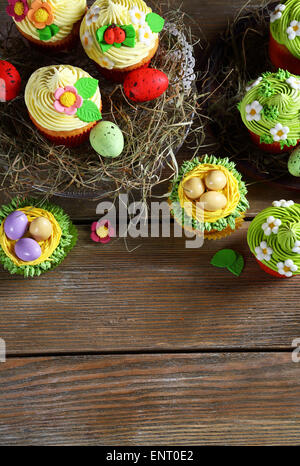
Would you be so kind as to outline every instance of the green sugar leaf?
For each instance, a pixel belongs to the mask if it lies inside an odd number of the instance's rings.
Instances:
[[[236,253],[237,258],[235,262],[231,265],[227,267],[228,270],[236,276],[240,276],[244,268],[244,259],[242,255],[238,253]]]
[[[161,16],[155,13],[150,13],[146,16],[146,20],[150,28],[153,33],[159,33],[163,29],[165,21]]]
[[[92,97],[93,97],[97,90],[98,86],[98,80],[93,78],[80,78],[74,85],[78,92],[80,96],[84,99],[88,99]]]
[[[135,38],[136,36],[136,32],[133,26],[134,25],[124,25],[126,26],[121,26],[121,28],[125,31],[126,35],[126,38]]]
[[[103,26],[97,30],[96,35],[98,43],[101,45],[101,43],[104,39],[104,36],[105,32],[109,26]]]
[[[126,37],[126,38],[122,45],[133,48],[135,47],[135,36],[134,38]]]
[[[121,48],[122,44],[123,43],[116,43],[116,41],[113,45],[115,46],[113,47],[120,48]]]
[[[221,268],[227,268],[233,264],[236,260],[236,254],[234,250],[230,249],[222,249],[215,254],[212,259],[211,262],[212,265]]]
[[[95,103],[89,100],[85,100],[82,106],[78,109],[76,114],[80,120],[88,123],[102,119],[102,115],[97,106]]]
[[[50,24],[51,34],[52,32],[52,37],[53,37],[58,33],[60,29],[57,25],[53,24],[51,26]]]
[[[39,35],[40,40],[45,41],[46,41],[50,40],[52,36],[52,32],[50,27],[48,26],[47,26],[43,29],[37,29],[37,31]]]

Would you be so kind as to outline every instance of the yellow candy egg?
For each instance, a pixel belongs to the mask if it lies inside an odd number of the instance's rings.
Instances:
[[[200,178],[196,177],[194,177],[185,182],[183,186],[183,189],[186,195],[189,199],[194,200],[199,199],[202,194],[204,193],[205,189],[205,187],[203,182]]]
[[[209,191],[205,193],[200,197],[200,203],[201,201],[204,205],[204,209],[207,211],[215,212],[215,211],[226,208],[227,203],[227,199],[225,195],[219,192],[211,191]]]
[[[213,170],[208,173],[205,179],[205,183],[207,188],[210,190],[214,190],[216,191],[221,190],[226,186],[227,182],[227,180],[225,174],[220,170]]]
[[[32,237],[38,242],[47,240],[51,235],[53,230],[52,224],[47,218],[43,217],[40,217],[33,220],[30,225],[29,232]]]

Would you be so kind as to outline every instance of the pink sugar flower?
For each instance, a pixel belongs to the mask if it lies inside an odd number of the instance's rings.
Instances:
[[[54,98],[55,96],[54,106],[55,110],[60,113],[64,113],[68,115],[74,115],[77,111],[83,104],[83,99],[78,93],[77,89],[72,86],[67,86],[64,88],[59,88],[55,91]]]
[[[90,234],[91,239],[95,242],[104,244],[108,243],[111,239],[111,238],[115,236],[115,231],[111,224],[108,220],[104,220],[97,222],[93,222],[91,226],[91,236]]]
[[[27,5],[27,0],[8,0],[8,5],[6,9],[8,15],[14,18],[16,22],[20,22],[20,21],[24,20],[29,10],[28,3]]]

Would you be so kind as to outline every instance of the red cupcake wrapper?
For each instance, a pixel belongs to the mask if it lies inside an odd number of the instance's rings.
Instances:
[[[298,140],[297,145],[293,146],[284,146],[282,150],[279,142],[275,142],[271,144],[261,143],[260,140],[260,136],[257,135],[249,130],[250,136],[253,142],[265,152],[271,153],[274,154],[278,154],[291,151],[299,144],[300,140]]]
[[[83,129],[83,133],[73,136],[62,137],[49,135],[45,132],[43,132],[39,127],[39,130],[43,136],[52,142],[55,146],[63,145],[70,148],[79,146],[85,142],[89,139],[89,135],[92,128],[91,126],[91,128],[87,130]],[[96,121],[95,124],[97,123]]]
[[[271,269],[264,264],[260,261],[257,259],[256,258],[257,263],[258,263],[262,270],[270,275],[275,277],[278,278],[290,278],[283,275],[282,275],[275,271]]]
[[[281,68],[290,72],[297,75],[300,75],[300,60],[290,53],[290,52],[285,45],[278,43],[273,37],[270,33],[269,50],[269,54],[271,61],[276,68]]]
[[[130,72],[135,70],[140,69],[148,68],[151,62],[151,59],[150,61],[146,63],[146,64],[129,71],[122,71],[111,69],[113,70],[109,70],[100,66],[99,64],[96,64],[97,67],[102,76],[109,81],[117,83],[123,83]]]

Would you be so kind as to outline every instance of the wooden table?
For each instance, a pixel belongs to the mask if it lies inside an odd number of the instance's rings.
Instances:
[[[291,192],[281,192],[267,185],[256,184],[249,187],[250,210],[243,228],[226,240],[206,243],[200,250],[186,249],[183,238],[148,238],[128,241],[129,253],[122,239],[115,239],[105,246],[92,243],[89,238],[91,222],[96,219],[96,203],[55,199],[72,217],[79,229],[79,242],[73,252],[58,269],[35,280],[23,280],[0,270],[0,337],[6,340],[8,361],[0,364],[0,445],[105,445],[300,444],[300,364],[292,363],[291,352],[292,341],[300,336],[299,279],[277,280],[260,271],[246,244],[246,233],[249,223],[256,213],[277,198],[291,199]],[[183,6],[200,24],[210,41],[242,7],[244,0],[187,0]],[[246,266],[240,278],[209,265],[212,254],[224,247],[233,248],[245,256]],[[179,161],[189,158],[189,152],[181,151]],[[1,15],[6,2],[1,0]],[[251,2],[258,7],[262,2]],[[1,202],[8,200],[2,194]]]

